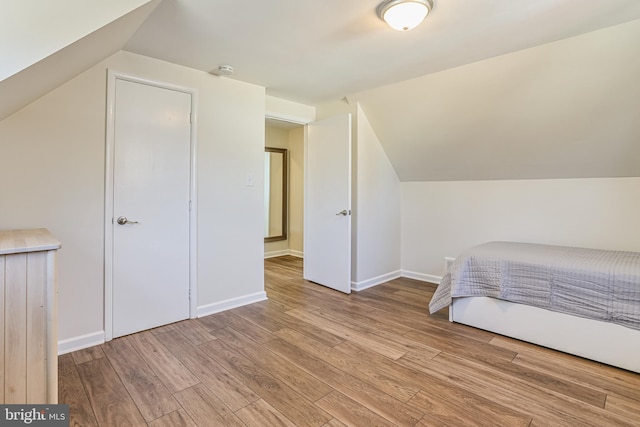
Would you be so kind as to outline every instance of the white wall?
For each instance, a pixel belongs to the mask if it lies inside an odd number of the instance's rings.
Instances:
[[[163,82],[195,88],[198,92],[197,142],[198,146],[198,304],[200,312],[211,312],[264,297],[263,274],[263,166],[265,101],[264,88],[221,77],[126,52],[119,52],[0,122],[0,216],[0,229],[47,227],[63,243],[59,259],[59,338],[72,348],[75,339],[87,334],[97,339],[103,330],[103,250],[106,76],[107,68]],[[255,186],[246,186],[247,175],[255,176]]]
[[[357,169],[356,178],[357,196],[354,212],[357,219],[356,228],[355,263],[352,267],[355,273],[353,287],[359,290],[399,276],[401,264],[400,249],[400,182],[375,133],[361,108],[357,105],[357,151]]]
[[[516,241],[617,250],[640,251],[640,178],[591,178],[585,179],[527,180],[433,182],[402,182],[402,269],[405,276],[436,282],[444,273],[444,257],[455,257],[470,246],[493,240]]]
[[[273,118],[294,123],[306,124],[316,119],[316,107],[287,100],[267,95],[265,101],[265,108],[267,117]]]

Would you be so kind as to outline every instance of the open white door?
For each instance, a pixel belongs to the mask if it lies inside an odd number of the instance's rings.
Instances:
[[[351,114],[346,114],[314,122],[308,124],[305,155],[304,260],[304,279],[347,293],[351,292]]]

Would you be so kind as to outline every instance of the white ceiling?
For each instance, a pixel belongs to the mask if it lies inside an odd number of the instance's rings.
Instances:
[[[426,181],[624,177],[640,176],[640,86],[637,81],[640,73],[640,19],[616,26],[382,87],[359,93],[357,98],[401,181]]]
[[[207,72],[227,63],[237,70],[232,78],[266,87],[268,95],[316,106],[345,98],[359,102],[401,181],[525,179],[640,176],[640,85],[636,84],[640,69],[640,0],[435,0],[435,7],[422,25],[410,32],[393,31],[375,15],[380,0],[163,0],[123,49]]]
[[[0,100],[0,121],[121,49],[161,0],[117,0],[106,2],[79,0],[69,0],[43,3],[36,8],[30,2],[5,0],[0,7]],[[70,16],[71,9],[75,14]]]
[[[394,31],[378,18],[375,11],[380,0],[164,0],[125,46],[126,50],[205,71],[211,70],[222,64],[230,64],[237,70],[233,78],[267,87],[268,94],[303,103],[314,104],[336,100],[358,92],[561,39],[640,18],[640,0],[435,0],[435,7],[424,23],[416,29],[406,33]]]

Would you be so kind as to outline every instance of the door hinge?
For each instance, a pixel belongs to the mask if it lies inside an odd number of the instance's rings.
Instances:
[[[193,211],[192,210],[192,201],[189,201],[189,212]]]

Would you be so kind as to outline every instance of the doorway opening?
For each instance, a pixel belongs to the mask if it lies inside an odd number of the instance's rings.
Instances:
[[[305,125],[269,117],[265,121],[265,235],[264,252],[265,258],[269,258],[287,255],[303,258],[304,238],[304,155]]]
[[[286,145],[294,148],[303,147],[298,153],[299,168],[295,169],[295,161],[291,161],[289,168],[291,179],[289,186],[291,194],[289,216],[286,233],[290,238],[272,242],[264,242],[271,248],[265,249],[265,256],[298,255],[304,259],[303,273],[306,280],[346,293],[351,293],[351,214],[351,182],[352,168],[351,139],[352,131],[350,114],[343,114],[327,118],[293,126],[293,130],[287,130],[292,124],[285,119],[272,121],[273,117],[267,117],[267,123],[278,124],[286,130],[275,127],[266,127],[265,140],[267,147],[271,142],[270,134],[287,135],[281,138],[288,141],[289,133],[298,133],[297,145]],[[299,184],[298,200],[293,200],[296,194],[292,183]],[[300,216],[293,216],[295,206],[299,206]],[[297,250],[295,244],[302,248],[302,253],[291,252]],[[299,221],[299,230],[293,227],[295,220]],[[303,179],[294,182],[296,174]],[[277,244],[283,245],[279,248],[272,248]],[[296,231],[300,239],[295,241]]]

